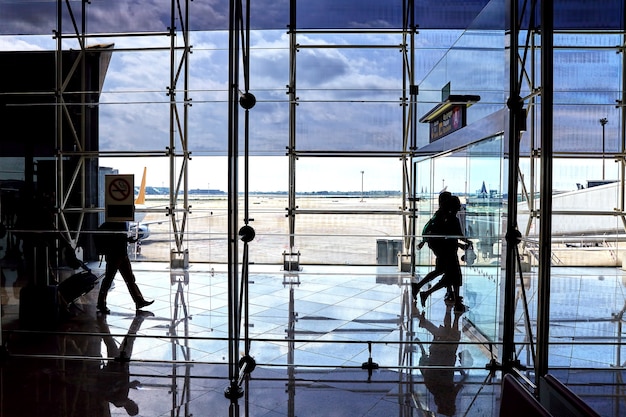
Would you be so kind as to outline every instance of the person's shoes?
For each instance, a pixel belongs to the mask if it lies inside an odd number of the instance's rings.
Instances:
[[[425,292],[420,292],[420,298],[421,304],[423,308],[426,306],[426,299],[428,298],[428,294],[424,293]]]
[[[150,305],[154,303],[154,300],[149,301],[145,300],[142,300],[136,303],[136,310],[139,310]]]
[[[143,318],[153,317],[155,316],[154,313],[153,313],[149,311],[139,310],[136,313],[136,317]]]
[[[107,308],[106,305],[98,305],[97,307],[97,311],[102,314],[110,314],[110,309]]]

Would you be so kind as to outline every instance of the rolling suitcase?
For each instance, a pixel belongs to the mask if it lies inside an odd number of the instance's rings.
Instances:
[[[95,287],[98,282],[98,277],[88,270],[86,270],[75,274],[63,281],[58,286],[58,293],[62,303],[68,308],[75,303],[77,299],[91,291]]]

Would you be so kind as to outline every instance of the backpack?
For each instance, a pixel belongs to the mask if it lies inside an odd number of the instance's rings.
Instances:
[[[122,222],[117,223],[105,222],[98,227],[97,231],[93,235],[93,239],[97,254],[100,256],[109,254],[112,252],[118,252],[123,251],[125,254],[127,238],[125,231],[126,231],[126,224]]]
[[[110,238],[104,229],[104,223],[99,226],[96,232],[92,235],[97,255],[99,256],[106,255],[108,249],[110,245]]]
[[[436,211],[433,216],[429,219],[422,230],[422,234],[424,242],[428,243],[429,247],[433,250],[433,244],[437,245],[436,244],[443,239],[444,229],[443,225],[445,218],[440,211]]]

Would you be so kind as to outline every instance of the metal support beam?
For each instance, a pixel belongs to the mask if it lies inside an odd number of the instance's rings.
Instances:
[[[170,104],[169,113],[169,140],[168,155],[170,168],[169,207],[168,211],[172,228],[172,237],[175,245],[171,258],[177,257],[186,252],[184,238],[189,210],[188,191],[188,164],[190,157],[190,153],[188,149],[188,112],[190,103],[189,90],[189,57],[191,53],[191,47],[189,43],[189,5],[187,1],[182,8],[176,0],[172,0],[170,4],[170,25],[169,29],[170,45],[170,77],[167,89]],[[179,86],[182,82],[182,101],[178,100]],[[183,44],[182,50],[178,46],[179,37]],[[181,167],[177,173],[177,166]],[[180,29],[175,25],[180,24]],[[182,210],[180,204],[182,198]]]
[[[229,96],[228,107],[228,274],[228,297],[229,325],[228,331],[229,377],[230,385],[225,389],[225,394],[234,405],[243,394],[238,384],[239,370],[238,364],[240,331],[239,309],[238,242],[238,171],[239,139],[238,135],[239,115],[238,100],[239,94],[240,24],[239,17],[241,13],[241,0],[230,0],[229,13],[229,77],[228,92]]]
[[[415,274],[415,260],[417,211],[416,198],[416,175],[414,171],[413,154],[417,147],[417,101],[418,89],[415,78],[415,36],[416,32],[414,0],[407,0],[403,5],[403,36],[402,51],[404,55],[403,64],[403,94],[402,98],[404,127],[403,133],[402,164],[402,176],[403,182],[402,193],[403,197],[401,210],[405,213],[402,217],[403,227],[403,254],[409,255],[409,271],[414,278]],[[399,263],[402,270],[403,259]],[[408,207],[409,215],[405,214]]]
[[[616,106],[620,111],[620,138],[619,145],[620,152],[613,155],[615,162],[619,162],[618,173],[619,186],[618,207],[614,209],[620,213],[620,219],[625,231],[626,229],[625,197],[626,183],[626,156],[624,156],[626,149],[626,126],[624,122],[626,121],[626,106],[623,105],[626,103],[626,75],[624,71],[626,67],[626,32],[623,36],[622,45],[620,51],[622,58],[622,83],[621,87],[622,95],[620,100],[616,100],[617,104]],[[604,153],[605,141],[605,125],[608,119],[604,118],[599,121],[602,125],[603,163],[603,180],[604,178],[604,171],[605,157]],[[618,345],[617,350],[621,348]]]
[[[295,152],[296,148],[296,114],[298,98],[296,92],[296,60],[298,47],[297,43],[296,26],[297,22],[296,17],[296,0],[290,0],[289,31],[289,81],[287,94],[289,99],[289,141],[287,149],[288,165],[288,205],[287,209],[289,241],[289,254],[294,253],[295,239],[296,213],[296,166],[297,156]]]
[[[552,208],[553,154],[553,28],[554,6],[552,1],[542,1],[541,6],[541,82],[542,86],[541,103],[541,171],[540,208],[541,216],[539,236],[539,269],[538,292],[537,327],[537,361],[535,365],[535,374],[537,378],[546,374],[548,370],[549,347],[550,307],[551,254]]]
[[[80,26],[77,21],[75,12],[70,2],[64,2],[68,13],[64,13],[64,4],[62,0],[57,0],[57,26],[55,32],[56,45],[55,58],[55,85],[56,107],[55,112],[56,136],[55,140],[57,152],[55,156],[56,172],[55,202],[56,210],[56,226],[61,232],[66,240],[74,245],[78,240],[85,216],[84,210],[91,205],[87,200],[87,173],[88,159],[82,156],[77,156],[65,151],[68,147],[66,135],[71,137],[72,146],[76,152],[82,152],[93,147],[87,142],[90,138],[87,127],[90,122],[89,113],[92,94],[87,93],[91,86],[87,84],[86,25],[87,2],[81,2],[81,7],[79,12]],[[64,15],[68,15],[71,21],[71,27],[80,49],[68,66],[64,64],[64,49],[63,39]],[[66,176],[66,163],[71,156],[75,156],[76,165],[68,180]],[[75,209],[76,204],[84,211],[74,218],[70,225],[67,215],[70,211],[69,206]],[[68,86],[74,77],[79,77],[80,81],[79,94],[68,90]],[[78,193],[79,201],[69,201],[73,193]],[[68,103],[81,108],[77,111],[74,107],[70,110]],[[78,114],[77,120],[72,114]]]
[[[57,0],[57,26],[54,34],[56,41],[55,68],[56,127],[55,136],[57,153],[56,158],[56,193],[58,216],[57,226],[70,242],[77,242],[84,227],[83,223],[94,203],[86,200],[86,196],[93,187],[90,182],[97,176],[87,170],[96,168],[99,156],[126,156],[127,152],[101,152],[90,144],[90,123],[88,111],[95,103],[86,78],[86,59],[90,50],[85,41],[95,35],[86,33],[86,19],[89,2],[83,1],[79,13],[74,10],[73,3],[62,0]],[[183,240],[189,207],[188,200],[187,167],[190,156],[188,148],[188,112],[191,100],[189,96],[189,58],[191,51],[188,26],[190,0],[170,0],[170,26],[167,32],[154,33],[150,36],[170,36],[170,71],[167,92],[170,101],[169,114],[170,124],[169,145],[165,151],[136,152],[138,156],[151,156],[152,154],[169,158],[170,166],[170,200],[168,209],[171,219],[175,252],[182,253],[185,249]],[[75,39],[81,49],[71,63],[64,62],[64,39]],[[78,101],[69,94],[75,94],[68,90],[68,84],[73,77],[80,77],[81,84]],[[75,193],[79,193],[81,216],[72,218],[72,223],[68,222],[67,214],[77,212],[76,202],[69,199]],[[63,162],[71,159],[78,161],[74,171],[68,174]],[[63,33],[66,16],[70,17],[72,33]],[[116,52],[115,48],[98,48],[92,50],[101,53],[107,51]],[[119,36],[146,36],[146,33],[127,33]],[[67,104],[71,102],[73,107],[80,106],[81,111],[70,111]],[[176,95],[179,89],[183,97],[181,101]],[[80,114],[79,120],[70,116],[74,113]],[[71,139],[73,147],[66,143]]]
[[[508,203],[506,239],[506,259],[503,316],[503,342],[502,365],[507,372],[515,365],[515,307],[517,240],[514,238],[518,232],[517,227],[517,173],[519,169],[519,132],[517,128],[517,120],[520,115],[519,109],[523,107],[519,95],[520,87],[518,81],[519,76],[518,53],[518,38],[519,34],[518,11],[518,2],[509,2],[510,11],[509,46],[509,97],[508,101],[509,109],[508,150]]]

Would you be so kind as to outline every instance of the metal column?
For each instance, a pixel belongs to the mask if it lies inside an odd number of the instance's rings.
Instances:
[[[548,369],[550,304],[551,256],[552,205],[553,157],[553,22],[554,12],[553,1],[542,1],[541,6],[541,82],[542,86],[541,105],[541,179],[540,202],[539,259],[538,299],[537,324],[537,361],[535,365],[535,373],[537,378],[546,374]]]
[[[403,52],[405,56],[403,68],[404,73],[403,82],[403,119],[405,123],[403,134],[403,170],[402,174],[403,182],[403,199],[402,210],[406,211],[408,199],[409,216],[403,214],[403,234],[404,240],[403,253],[409,254],[411,276],[415,277],[415,261],[417,209],[416,201],[416,172],[414,172],[413,155],[417,147],[417,103],[418,87],[415,83],[415,35],[417,31],[415,20],[414,0],[408,0],[403,6]],[[407,100],[407,90],[410,95]],[[407,110],[407,101],[408,99],[408,113]],[[408,80],[408,90],[406,85]]]
[[[296,17],[296,0],[290,0],[290,7],[289,36],[289,83],[287,92],[289,99],[289,142],[287,150],[288,162],[288,202],[287,213],[289,228],[289,255],[294,252],[295,240],[296,182],[296,176],[295,169],[297,157],[295,152],[296,144],[296,111],[297,107],[296,84],[296,56],[297,52]]]
[[[506,247],[506,258],[503,327],[503,342],[502,365],[505,371],[509,371],[516,363],[515,354],[515,322],[516,260],[518,255],[517,246],[519,232],[517,226],[517,185],[519,165],[519,144],[520,134],[518,128],[518,118],[522,117],[523,103],[520,94],[518,55],[519,31],[518,14],[518,3],[514,1],[509,3],[510,7],[509,49],[509,97],[508,101],[509,111],[508,146],[508,168],[509,172],[508,179],[508,185]]]

